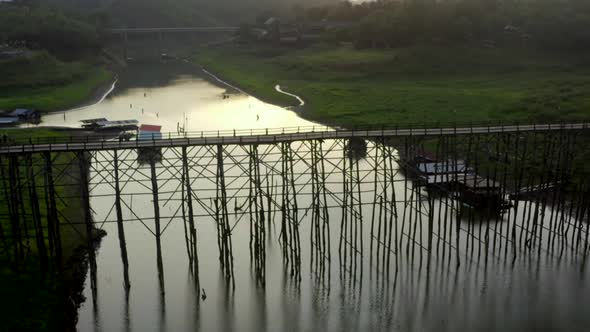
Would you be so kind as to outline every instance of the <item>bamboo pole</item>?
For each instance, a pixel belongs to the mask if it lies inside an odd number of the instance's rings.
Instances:
[[[84,220],[86,231],[87,248],[89,257],[91,280],[91,287],[93,298],[93,303],[96,308],[97,300],[97,286],[96,275],[97,269],[95,253],[93,242],[93,226],[89,196],[89,189],[88,166],[89,161],[87,158],[86,152],[78,152],[77,156],[79,164],[80,176],[80,184],[82,204],[82,208],[84,212]]]
[[[164,280],[164,275],[162,254],[161,239],[160,209],[159,202],[159,192],[155,162],[155,158],[152,156],[149,162],[150,165],[152,192],[154,215],[155,228],[156,250],[157,266],[159,283],[160,287],[161,296],[165,295]]]
[[[61,271],[62,267],[62,255],[60,235],[60,227],[57,213],[56,200],[55,186],[53,174],[53,160],[50,152],[44,152],[45,166],[45,187],[46,189],[45,196],[47,211],[47,218],[49,241],[50,254],[54,256],[55,261],[58,271]]]
[[[200,293],[200,289],[199,284],[200,284],[199,273],[199,261],[197,247],[197,233],[194,220],[194,211],[192,199],[193,199],[193,192],[192,188],[188,162],[187,147],[182,148],[183,171],[185,183],[186,196],[186,200],[188,208],[188,217],[190,232],[190,241],[189,241],[191,256],[192,259],[190,265],[193,266],[196,284],[197,293]]]
[[[123,267],[124,285],[125,289],[128,290],[130,289],[129,269],[129,263],[126,242],[125,232],[123,222],[123,217],[121,203],[121,192],[119,180],[119,165],[118,152],[119,151],[115,150],[113,156],[114,179],[115,181],[115,204],[117,220],[117,226],[120,250]]]
[[[40,266],[42,273],[47,272],[49,264],[47,248],[46,247],[41,217],[39,202],[39,197],[37,193],[37,189],[32,157],[30,154],[27,156],[28,164],[29,192],[29,197],[34,225],[37,250],[39,255],[40,262]]]

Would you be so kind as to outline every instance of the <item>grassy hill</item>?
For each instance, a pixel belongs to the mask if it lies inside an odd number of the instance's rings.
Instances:
[[[245,22],[252,22],[259,13],[289,14],[292,7],[297,4],[311,6],[318,6],[322,4],[337,3],[339,0],[219,0],[215,1],[205,0],[84,0],[73,2],[69,0],[49,0],[48,4],[72,11],[102,11],[108,15],[111,26],[122,27],[186,26],[237,24]]]
[[[13,59],[0,60],[0,71],[2,78],[0,82],[0,109],[8,110],[21,107],[45,110],[58,110],[69,107],[82,102],[91,96],[97,87],[112,79],[112,73],[98,65],[80,62],[62,62],[45,52],[32,52],[24,57]]]
[[[588,57],[580,54],[543,54],[531,49],[496,49],[465,47],[447,48],[431,46],[419,46],[386,50],[358,50],[348,47],[321,46],[300,50],[249,47],[231,47],[203,50],[196,57],[196,61],[269,101],[282,104],[295,102],[271,90],[276,83],[304,98],[308,104],[305,115],[315,120],[346,125],[395,125],[426,122],[463,123],[482,121],[552,121],[576,119],[587,119],[590,115],[590,70]]]

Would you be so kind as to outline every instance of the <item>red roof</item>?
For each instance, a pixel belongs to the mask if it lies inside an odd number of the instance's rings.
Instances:
[[[163,126],[153,125],[148,125],[144,124],[139,127],[140,131],[151,131],[160,132],[162,127]]]

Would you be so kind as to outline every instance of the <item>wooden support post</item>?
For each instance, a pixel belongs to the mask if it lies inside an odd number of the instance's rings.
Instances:
[[[8,187],[6,184],[6,178],[4,168],[4,164],[0,162],[0,176],[2,183],[4,193],[4,197],[3,198],[5,202],[9,202],[9,196]],[[8,242],[6,233],[1,222],[0,223],[0,239],[2,242],[3,247],[4,251],[8,254],[10,250]],[[10,208],[10,203],[8,205]],[[3,160],[1,159],[0,159],[1,162]]]
[[[200,291],[199,282],[199,264],[197,248],[197,234],[195,226],[194,217],[194,212],[192,198],[192,191],[190,175],[188,161],[187,148],[183,146],[182,151],[183,166],[184,172],[184,176],[186,191],[186,196],[188,208],[188,216],[190,231],[190,242],[192,257],[192,263],[194,270],[197,286],[198,291]]]
[[[38,253],[40,260],[40,268],[43,273],[47,271],[49,267],[47,249],[45,243],[43,228],[41,219],[41,215],[39,203],[39,198],[37,191],[35,175],[32,156],[28,154],[27,158],[28,162],[29,193],[29,198],[30,202],[35,233],[36,244]]]
[[[378,175],[379,169],[379,152],[380,146],[375,142],[375,150],[373,170],[374,175],[373,182],[373,191],[374,195],[372,205],[371,221],[370,232],[370,265],[372,269],[373,263],[373,248],[375,240],[375,236],[374,232],[375,228],[376,205],[381,196],[378,195],[378,185],[379,179]],[[376,261],[379,265],[379,259],[380,239],[377,235],[377,244]],[[379,230],[381,225],[378,224]],[[379,218],[379,222],[381,221]]]
[[[11,223],[11,235],[13,246],[14,263],[17,270],[21,269],[21,264],[24,258],[24,253],[20,225],[20,219],[18,210],[17,181],[16,167],[18,167],[18,160],[16,156],[10,156],[9,163],[9,191],[10,195],[8,203],[9,203],[9,212]]]
[[[122,262],[123,266],[124,286],[127,291],[130,289],[129,270],[129,264],[126,243],[125,231],[124,229],[122,212],[121,201],[121,194],[119,178],[119,167],[118,152],[116,149],[114,152],[114,158],[113,162],[115,183],[115,203],[117,222],[118,235]]]
[[[363,205],[362,200],[361,189],[359,164],[359,160],[355,160],[356,178],[355,178],[357,189],[356,193],[358,197],[357,202],[358,202],[357,209],[355,212],[356,216],[355,231],[355,248],[356,252],[355,261],[355,268],[357,263],[356,260],[357,256],[359,258],[360,264],[358,269],[360,273],[360,282],[362,282],[363,275],[364,245],[363,219],[362,206]]]
[[[324,157],[322,146],[323,141],[320,140],[319,145],[319,149],[321,181],[321,187],[323,202],[323,210],[322,208],[323,216],[322,234],[323,252],[323,257],[327,260],[328,266],[328,280],[330,280],[331,270],[330,263],[331,265],[331,249],[330,234],[329,217],[329,213],[327,204],[326,183],[326,175]],[[322,266],[322,277],[324,276],[325,266]]]
[[[22,247],[22,257],[24,261],[30,253],[30,240],[28,222],[28,214],[25,208],[23,190],[23,186],[21,172],[21,160],[17,158],[17,163],[15,164],[16,180],[16,186],[12,187],[12,191],[15,192],[16,197],[17,209],[17,214],[20,213],[22,222],[19,226],[20,230],[20,240]]]
[[[162,256],[161,241],[161,232],[160,215],[159,198],[157,176],[156,168],[155,163],[155,158],[150,158],[151,181],[152,187],[153,205],[154,211],[155,231],[156,245],[157,265],[161,294],[165,294],[164,283],[164,276]]]
[[[62,261],[61,236],[60,226],[57,212],[55,187],[53,175],[53,164],[52,157],[50,152],[44,152],[45,166],[45,186],[46,190],[45,194],[45,198],[47,209],[49,244],[50,254],[54,256],[55,261],[58,271],[61,271],[63,262]]]
[[[287,166],[286,143],[281,143],[281,179],[282,183],[281,188],[281,196],[282,200],[281,209],[281,234],[283,257],[284,262],[287,267],[289,265],[290,243],[288,235],[288,204],[288,192],[289,188],[287,180]]]
[[[77,157],[79,162],[80,180],[80,187],[82,204],[82,208],[84,212],[84,221],[86,228],[86,233],[87,249],[89,258],[91,281],[91,287],[93,298],[93,303],[96,307],[97,301],[97,288],[96,271],[97,269],[95,253],[93,242],[93,226],[90,203],[89,196],[89,176],[88,165],[90,161],[87,158],[86,152],[77,152]]]
[[[291,226],[293,235],[293,242],[294,249],[293,260],[295,271],[295,275],[300,279],[301,254],[300,245],[299,229],[298,222],[299,222],[298,215],[297,192],[295,185],[294,166],[293,168],[294,162],[293,153],[290,143],[287,146],[289,166],[290,174],[289,173],[291,190],[293,194],[292,200],[289,200],[292,204]]]
[[[389,231],[387,248],[388,252],[387,261],[387,280],[389,280],[390,272],[391,246],[391,240],[393,235],[395,237],[396,259],[396,271],[398,266],[397,263],[398,260],[397,245],[399,235],[398,234],[398,228],[397,221],[398,223],[397,198],[395,184],[396,181],[394,177],[395,173],[393,170],[393,159],[392,148],[388,146],[386,148],[384,145],[384,153],[385,155],[384,160],[389,163],[390,176],[389,176],[391,189],[390,208]],[[392,227],[395,231],[392,234]]]
[[[340,272],[340,276],[342,279],[342,273],[343,269],[346,269],[347,255],[346,256],[347,249],[346,238],[347,240],[348,210],[347,204],[348,202],[348,184],[346,172],[347,168],[346,162],[348,158],[346,152],[347,147],[345,139],[342,142],[343,147],[342,154],[343,161],[342,172],[342,182],[343,188],[342,190],[343,194],[342,205],[340,230],[339,249]]]
[[[230,281],[234,289],[235,287],[234,271],[233,262],[233,251],[231,237],[231,231],[228,218],[227,199],[225,179],[223,153],[223,147],[220,143],[217,147],[217,193],[218,197],[216,201],[217,218],[221,249],[220,255],[222,260],[222,266],[225,270],[226,281],[229,285]]]

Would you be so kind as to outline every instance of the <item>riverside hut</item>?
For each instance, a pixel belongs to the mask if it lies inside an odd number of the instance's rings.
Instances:
[[[153,141],[162,139],[161,126],[157,125],[153,125],[143,124],[139,128],[137,140],[142,141]],[[162,161],[162,153],[161,148],[155,147],[145,147],[138,150],[138,163],[143,164],[149,163],[155,161]]]
[[[457,181],[460,189],[460,195],[462,202],[476,208],[495,210],[502,210],[509,207],[509,203],[504,199],[501,185],[497,182],[491,179],[482,177],[475,174],[468,174],[462,177],[458,177]]]

